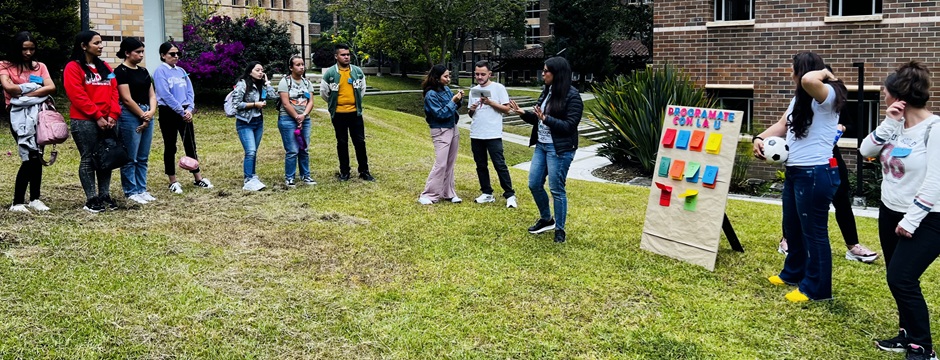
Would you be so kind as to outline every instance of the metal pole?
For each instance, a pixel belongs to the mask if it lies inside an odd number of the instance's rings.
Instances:
[[[81,0],[80,6],[80,10],[81,26],[82,31],[86,31],[90,30],[90,9],[89,0]]]
[[[853,66],[858,68],[858,89],[857,93],[858,109],[857,129],[856,131],[857,145],[860,149],[866,130],[865,123],[867,119],[866,108],[864,101],[864,86],[865,64],[862,60],[861,62],[854,62]],[[857,156],[856,165],[856,187],[855,192],[856,198],[853,202],[857,204],[863,202],[864,196],[863,190],[864,178],[863,168],[864,158],[859,152],[856,152]]]
[[[308,59],[306,58],[305,31],[305,27],[301,24],[295,21],[291,21],[291,22],[299,27],[300,27],[301,33],[301,45],[302,59],[303,57],[305,64]]]

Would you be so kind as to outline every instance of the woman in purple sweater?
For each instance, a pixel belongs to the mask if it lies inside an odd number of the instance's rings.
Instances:
[[[165,150],[164,154],[165,172],[169,178],[169,191],[182,195],[183,189],[176,177],[176,148],[177,136],[182,136],[185,155],[198,160],[193,126],[194,94],[192,84],[185,70],[177,66],[180,55],[179,49],[170,42],[165,42],[159,48],[162,64],[157,67],[153,74],[154,86],[157,97],[160,130],[164,138]],[[202,176],[200,169],[189,170],[194,176],[194,186],[202,188],[213,188],[211,182]]]

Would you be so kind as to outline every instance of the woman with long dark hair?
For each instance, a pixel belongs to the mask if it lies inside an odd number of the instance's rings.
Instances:
[[[78,173],[86,198],[84,210],[95,213],[108,209],[115,210],[119,207],[110,195],[110,185],[112,170],[96,169],[93,162],[93,154],[97,147],[99,138],[113,132],[121,112],[116,80],[111,67],[100,58],[104,45],[100,35],[93,31],[81,31],[75,38],[72,55],[64,70],[64,86],[70,103],[71,134],[77,145],[81,158]]]
[[[536,105],[532,111],[522,111],[514,101],[510,100],[510,109],[533,127],[530,137],[530,146],[535,145],[528,181],[529,187],[539,211],[540,217],[528,230],[533,235],[554,229],[554,241],[559,244],[566,241],[567,198],[566,189],[566,177],[578,146],[578,134],[577,129],[583,113],[583,104],[578,90],[571,85],[571,68],[566,59],[559,57],[553,57],[545,61],[542,75],[545,85]],[[553,219],[547,193],[544,188],[547,177],[554,206],[555,214]]]
[[[829,206],[841,181],[836,160],[831,157],[833,142],[836,136],[839,114],[846,101],[847,91],[843,82],[834,76],[820,56],[810,51],[794,55],[791,74],[795,89],[795,96],[780,120],[762,133],[754,137],[753,149],[756,157],[763,160],[763,138],[771,136],[785,136],[789,147],[789,156],[786,166],[786,175],[782,197],[784,234],[788,241],[789,249],[782,272],[767,279],[774,285],[794,285],[798,287],[784,297],[791,302],[828,299],[832,297],[832,262],[828,231],[828,216]]]
[[[299,165],[301,180],[305,185],[315,185],[316,181],[311,177],[309,165],[309,157],[307,146],[310,137],[311,125],[310,113],[313,109],[314,103],[312,95],[314,90],[312,84],[305,78],[305,65],[303,57],[295,55],[289,59],[288,64],[289,73],[282,78],[278,85],[281,106],[277,123],[285,151],[285,183],[287,187],[295,187],[295,176]],[[302,143],[299,143],[296,133],[299,129]]]
[[[461,89],[456,95],[449,87],[451,75],[444,65],[439,64],[432,67],[423,81],[422,86],[424,97],[424,109],[435,151],[435,162],[428,176],[425,187],[418,200],[419,204],[428,205],[438,202],[442,199],[455,203],[459,203],[463,200],[456,195],[454,170],[459,144],[459,132],[455,125],[459,115],[457,111],[461,105],[463,94]]]
[[[177,160],[177,138],[181,136],[185,155],[198,160],[193,121],[194,103],[194,90],[188,73],[177,64],[181,56],[179,48],[171,42],[165,42],[158,48],[162,64],[155,69],[153,76],[154,87],[157,98],[160,130],[164,140],[164,169],[169,181],[168,189],[172,192],[178,194],[183,194],[183,187],[177,180],[176,172]],[[202,176],[201,168],[190,170],[194,177],[193,185],[198,188],[209,189],[213,188],[212,183],[206,178]]]
[[[940,153],[940,118],[926,108],[931,89],[930,72],[921,62],[912,61],[902,65],[884,81],[882,92],[887,107],[885,120],[861,143],[860,152],[865,157],[879,156],[884,172],[881,187],[881,203],[878,222],[879,234],[887,270],[887,283],[896,302],[899,319],[899,328],[897,337],[874,342],[879,349],[900,352],[907,351],[907,359],[936,359],[932,344],[929,313],[920,285],[920,277],[940,254],[940,207],[934,206],[940,199],[940,165],[937,158]]]
[[[144,60],[144,44],[136,38],[128,37],[121,42],[117,57],[124,60],[115,70],[115,76],[117,81],[122,110],[118,123],[118,129],[121,135],[121,140],[131,160],[128,164],[124,165],[120,170],[122,187],[125,197],[140,204],[145,204],[156,199],[147,190],[147,182],[148,162],[153,133],[152,119],[157,107],[157,101],[150,74],[147,69],[138,65]]]
[[[266,99],[273,99],[278,96],[276,90],[271,86],[263,67],[260,62],[254,61],[248,64],[236,85],[232,96],[236,101],[235,127],[244,150],[243,170],[244,180],[243,190],[252,191],[259,191],[267,186],[260,181],[255,172],[256,166],[256,154],[263,134],[264,122],[262,109],[266,106]]]
[[[19,212],[27,212],[31,209],[38,211],[50,210],[40,199],[40,191],[42,176],[42,148],[36,144],[36,121],[14,122],[11,115],[11,98],[25,96],[38,98],[50,96],[56,92],[56,88],[44,63],[32,59],[36,52],[36,42],[30,33],[24,31],[15,35],[9,53],[9,58],[0,62],[0,79],[5,97],[5,111],[11,120],[11,132],[19,145],[18,147],[22,162],[15,181],[13,203],[9,210]],[[29,203],[26,202],[26,192],[28,186],[30,192]]]

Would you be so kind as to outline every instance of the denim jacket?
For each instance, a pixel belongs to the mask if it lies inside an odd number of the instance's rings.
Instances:
[[[455,128],[459,115],[457,111],[462,104],[451,101],[454,95],[449,87],[445,86],[440,90],[430,90],[425,94],[424,109],[426,116],[426,121],[431,128]]]
[[[248,88],[244,80],[239,80],[234,89],[233,98],[242,100],[236,104],[237,111],[235,117],[239,120],[249,122],[253,119],[262,115],[262,108],[247,108],[247,104],[255,102],[264,101],[259,93],[254,86]],[[279,96],[276,90],[268,84],[264,90],[266,94],[266,99],[275,99]]]

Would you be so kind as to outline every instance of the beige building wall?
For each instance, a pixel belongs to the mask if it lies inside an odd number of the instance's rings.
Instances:
[[[156,49],[158,45],[171,37],[177,40],[182,40],[182,0],[163,0],[165,23],[165,36],[161,39],[147,39],[144,34],[144,0],[98,0],[90,2],[89,15],[91,29],[101,34],[105,47],[101,58],[116,67],[121,61],[115,56],[124,37],[135,37],[142,38],[148,48]],[[148,66],[145,61],[144,66]]]
[[[301,27],[291,23],[296,22],[305,27],[309,26],[309,15],[308,11],[309,7],[307,0],[222,0],[217,14],[226,15],[233,18],[240,17],[249,14],[251,7],[259,7],[264,9],[266,17],[282,23],[286,23],[290,32],[291,41],[297,49],[297,53],[301,53]],[[306,40],[302,43],[309,46],[309,40]]]

